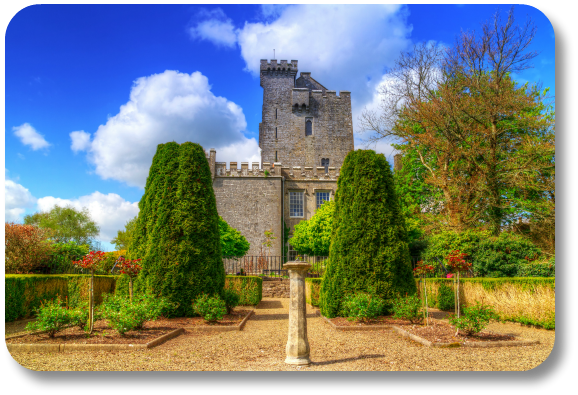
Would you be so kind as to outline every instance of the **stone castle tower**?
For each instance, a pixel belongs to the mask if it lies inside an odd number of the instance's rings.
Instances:
[[[332,200],[337,187],[339,170],[347,153],[353,149],[353,137],[350,92],[341,91],[339,97],[334,90],[329,90],[311,77],[311,73],[303,71],[297,79],[297,61],[261,60],[260,74],[260,84],[263,89],[263,114],[259,129],[259,141],[262,163],[254,162],[249,169],[249,162],[241,162],[241,169],[236,162],[231,162],[228,170],[226,162],[216,162],[216,151],[212,148],[206,156],[211,169],[218,213],[233,227],[240,231],[252,245],[247,255],[259,255],[266,230],[272,230],[276,237],[269,254],[276,256],[283,255],[283,246],[288,244],[284,236],[285,224],[289,229],[289,239],[293,233],[296,224],[313,216],[317,208],[326,200]]]

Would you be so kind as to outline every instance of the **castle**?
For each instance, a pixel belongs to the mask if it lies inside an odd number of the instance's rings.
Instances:
[[[207,156],[212,174],[218,212],[228,224],[240,231],[252,245],[246,255],[259,255],[265,230],[272,230],[276,238],[269,254],[275,256],[283,256],[283,245],[287,245],[284,235],[284,223],[289,229],[289,239],[293,233],[296,224],[313,216],[316,210],[324,201],[332,199],[336,190],[339,170],[348,152],[354,150],[350,92],[329,90],[312,78],[310,72],[302,72],[297,79],[298,61],[260,60],[260,85],[263,89],[262,121],[259,125],[259,146],[261,150],[261,169],[258,162],[253,162],[250,169],[248,162],[242,162],[239,169],[236,162],[231,162],[228,170],[225,162],[216,162],[216,150],[211,148]],[[289,246],[290,256],[293,249]]]

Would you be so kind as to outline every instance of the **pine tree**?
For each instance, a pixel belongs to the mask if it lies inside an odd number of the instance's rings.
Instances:
[[[359,150],[348,153],[342,166],[335,196],[335,208],[330,247],[330,260],[321,285],[320,298],[321,313],[329,318],[339,315],[342,300],[346,295],[361,291],[375,293],[385,300],[390,300],[398,295],[413,294],[417,291],[412,271],[408,245],[408,238],[401,209],[395,192],[393,176],[390,167],[383,154],[377,154],[371,150]]]
[[[192,302],[202,293],[212,294],[220,294],[224,288],[225,274],[221,256],[221,248],[219,232],[219,222],[209,166],[202,147],[197,144],[188,142],[180,145],[172,142],[158,145],[149,173],[144,194],[139,204],[140,212],[136,223],[128,253],[131,258],[141,258],[142,269],[135,283],[135,289],[168,298],[170,302],[178,303],[178,307],[170,313],[175,316],[193,316]]]

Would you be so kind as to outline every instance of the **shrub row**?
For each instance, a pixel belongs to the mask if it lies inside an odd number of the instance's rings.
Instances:
[[[233,291],[240,296],[239,305],[256,305],[262,300],[262,278],[255,276],[238,276],[228,275],[225,279],[225,288]],[[116,284],[116,294],[128,296],[129,282],[128,276],[118,276]],[[134,283],[133,293],[142,293],[138,283]]]
[[[306,290],[306,302],[311,305],[318,307],[319,305],[319,297],[322,278],[305,278]]]
[[[80,302],[88,300],[88,286],[90,279],[90,275],[13,275],[7,274],[5,278],[5,322],[14,321],[18,319],[30,317],[36,309],[40,307],[41,301],[55,299],[58,295],[64,300],[68,299],[69,306],[76,307]],[[95,304],[102,303],[102,294],[114,292],[115,288],[116,276],[95,276],[94,287]]]

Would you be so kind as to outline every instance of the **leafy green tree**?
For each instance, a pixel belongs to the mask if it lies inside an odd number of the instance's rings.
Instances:
[[[250,247],[250,243],[246,239],[238,230],[232,227],[224,220],[219,215],[219,228],[221,244],[221,248],[223,256],[227,256],[240,257],[244,256]]]
[[[335,202],[331,200],[323,203],[317,210],[311,219],[301,222],[295,226],[293,237],[288,241],[299,254],[303,254],[321,256],[328,256],[331,239],[332,226],[335,208]]]
[[[408,238],[403,217],[395,191],[393,177],[390,167],[383,154],[377,154],[371,150],[355,150],[347,155],[342,166],[335,196],[335,209],[331,237],[330,254],[331,260],[326,269],[321,286],[320,297],[321,313],[328,317],[334,317],[340,313],[343,299],[348,295],[358,292],[370,292],[389,302],[398,295],[415,294],[417,290],[412,271],[408,245]]]
[[[158,146],[150,168],[143,196],[139,203],[139,214],[127,254],[129,259],[141,258],[142,269],[134,282],[135,293],[143,292],[166,297],[169,302],[179,305],[168,314],[176,316],[190,316],[194,314],[192,304],[202,294],[214,295],[222,292],[225,282],[225,273],[223,264],[219,228],[219,219],[209,166],[203,149],[200,145],[189,142],[181,144],[170,142]]]
[[[47,229],[52,229],[52,240],[58,243],[66,243],[73,241],[80,245],[94,243],[94,239],[99,233],[100,229],[92,219],[88,210],[86,207],[81,210],[76,209],[70,205],[63,207],[57,205],[48,212],[38,212],[24,217],[24,223],[30,225],[35,225],[41,228]]]
[[[111,243],[115,245],[116,250],[124,250],[128,248],[136,223],[138,216],[134,217],[125,224],[125,230],[119,230],[116,237],[111,240]]]

